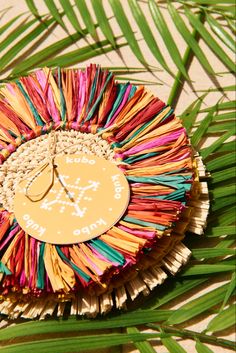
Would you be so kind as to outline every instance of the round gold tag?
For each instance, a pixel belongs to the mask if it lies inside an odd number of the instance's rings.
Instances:
[[[91,239],[103,233],[119,221],[128,206],[129,198],[129,185],[124,175],[115,164],[102,158],[90,155],[82,154],[70,155],[56,156],[54,160],[54,169],[48,163],[36,169],[28,175],[26,180],[22,181],[17,188],[14,201],[14,210],[16,218],[19,224],[28,234],[41,241],[56,244],[69,244],[83,242]]]

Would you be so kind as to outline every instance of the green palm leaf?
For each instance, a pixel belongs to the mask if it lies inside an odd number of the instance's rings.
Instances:
[[[148,339],[153,339],[161,336],[161,334],[132,333],[128,334],[100,334],[99,336],[93,335],[77,337],[56,338],[52,339],[42,340],[31,342],[27,342],[7,345],[1,348],[1,353],[22,353],[23,350],[26,353],[30,353],[33,351],[36,353],[44,353],[56,351],[58,353],[77,352],[93,350],[94,349],[111,347],[127,343],[144,341]]]
[[[106,16],[106,14],[102,5],[102,0],[101,2],[96,0],[91,0],[91,3],[93,7],[99,26],[101,29],[106,39],[109,40],[114,49],[116,46],[116,44],[112,29]]]
[[[11,27],[13,23],[17,21],[23,14],[21,14],[14,17],[14,18],[10,20],[4,25],[0,27],[0,35],[1,35]]]
[[[184,322],[202,313],[211,308],[215,305],[220,303],[222,301],[227,290],[227,284],[215,289],[210,292],[203,295],[199,298],[193,300],[186,304],[181,307],[168,318],[167,323],[170,324],[179,324]]]
[[[198,249],[192,249],[192,253],[194,257],[195,258],[200,260],[204,258],[207,259],[216,257],[221,256],[233,255],[235,254],[235,250],[226,248],[227,249],[207,248]]]
[[[163,344],[168,350],[169,353],[186,353],[186,351],[181,347],[179,343],[172,338],[170,337],[166,338],[164,338],[161,340]]]
[[[27,5],[32,14],[37,18],[41,17],[40,16],[37,8],[34,2],[34,0],[26,0]]]
[[[198,340],[196,343],[196,347],[195,345],[197,352],[198,353],[213,353],[213,351],[208,347],[204,345]]]
[[[235,271],[232,275],[230,283],[229,283],[227,291],[225,295],[224,300],[223,302],[220,310],[222,310],[228,301],[232,294],[235,289],[236,285],[236,276]]]
[[[37,19],[30,20],[29,22],[25,22],[28,20],[24,19],[22,23],[20,23],[20,25],[13,29],[15,30],[13,31],[5,37],[6,38],[2,40],[0,44],[0,51],[2,51],[8,47],[11,44],[22,34],[27,31],[27,29],[37,22]]]
[[[79,63],[91,58],[102,54],[107,53],[113,50],[113,48],[107,40],[105,40],[101,42],[97,42],[96,44],[86,46],[63,55],[54,58],[41,63],[41,65],[51,67],[55,67],[57,66],[62,67],[66,67]],[[121,44],[116,47],[119,48],[125,46],[125,44]]]
[[[29,34],[25,35],[23,39],[18,42],[9,50],[2,56],[0,64],[0,71],[4,69],[3,68],[7,69],[12,59],[14,59],[17,54],[23,49],[24,49],[26,45],[30,43],[34,40],[39,36],[43,34],[42,33],[45,29],[45,23],[47,27],[48,25],[49,27],[52,23],[53,25],[53,19],[49,19],[44,21],[44,23],[40,23],[36,28],[32,30]]]
[[[139,61],[145,66],[147,66],[147,63],[141,51],[128,20],[121,3],[120,4],[120,0],[109,0],[109,2],[111,6],[116,17],[116,19],[124,35],[124,36],[129,44],[131,49]]]
[[[82,29],[79,22],[77,17],[69,0],[60,0],[60,2],[65,13],[75,30],[79,33],[82,34]]]
[[[189,77],[186,70],[181,57],[178,49],[172,36],[170,30],[169,32],[168,26],[160,10],[154,0],[149,0],[149,6],[152,17],[159,32],[160,33],[172,59],[184,77],[189,81]]]
[[[222,171],[216,172],[213,174],[212,175],[212,183],[216,183],[224,181],[229,180],[235,177],[236,173],[236,167],[230,167],[232,168],[228,168]],[[234,144],[234,141],[233,142]]]
[[[209,15],[207,15],[206,18],[208,23],[217,36],[221,39],[224,44],[228,46],[228,48],[235,52],[235,44],[234,39],[230,36],[220,23],[215,20],[213,16]]]
[[[185,279],[180,281],[176,280],[174,284],[174,286],[171,291],[166,293],[160,297],[155,297],[150,300],[149,300],[144,304],[144,308],[156,309],[162,306],[163,305],[168,303],[184,294],[189,291],[199,286],[208,280],[207,278],[202,278],[197,280],[193,279],[194,280]]]
[[[202,157],[204,158],[208,157],[211,153],[218,149],[222,144],[222,143],[232,136],[235,135],[235,129],[232,129],[232,130],[225,133],[213,143],[212,144],[212,145],[203,149],[201,155],[202,153]]]
[[[218,273],[225,272],[234,271],[235,267],[235,264],[231,265],[225,265],[220,263],[218,264],[201,264],[193,265],[189,268],[185,269],[182,273],[182,276],[188,276],[203,275],[207,274],[206,275],[213,273]]]
[[[85,25],[88,31],[94,39],[95,41],[98,40],[98,39],[95,26],[93,20],[91,16],[88,8],[86,4],[85,0],[76,0],[76,5],[79,10],[82,17]]]
[[[204,53],[188,29],[180,15],[179,16],[178,12],[173,5],[169,1],[168,6],[168,8],[171,16],[175,25],[185,41],[192,50],[196,56],[196,57],[202,65],[210,74],[214,74],[214,71],[208,61]]]
[[[228,308],[222,311],[210,321],[207,327],[207,331],[213,332],[220,331],[226,329],[235,325],[236,321],[235,311],[236,309],[236,305],[230,305]]]
[[[146,20],[145,16],[140,7],[137,1],[133,0],[128,0],[132,13],[139,27],[144,39],[145,39],[146,43],[153,54],[157,60],[163,67],[167,72],[171,73],[170,69],[169,69],[161,52],[157,44],[148,24]],[[186,77],[187,76],[185,71],[184,73]]]
[[[212,50],[231,71],[234,72],[235,70],[235,64],[220,46],[214,39],[195,15],[186,7],[185,8],[185,12],[191,24],[199,33],[203,39],[206,43]]]
[[[9,330],[6,328],[1,330],[1,340],[8,340],[14,337],[16,338],[31,335],[38,335],[42,334],[46,332],[57,333],[70,332],[74,330],[78,332],[83,331],[88,331],[100,329],[115,328],[121,328],[128,327],[136,325],[142,325],[146,323],[161,321],[167,320],[171,313],[171,311],[167,310],[160,310],[156,311],[148,310],[139,310],[141,311],[127,313],[118,315],[119,316],[110,317],[98,320],[85,320],[87,319],[78,320],[74,317],[72,317],[67,320],[59,320],[56,325],[52,325],[52,321],[42,321],[28,322],[14,326]]]
[[[66,27],[61,17],[61,15],[54,2],[54,0],[44,0],[45,3],[49,10],[51,14],[51,15],[55,20],[63,29],[67,31]]]
[[[156,352],[149,342],[145,341],[143,342],[137,342],[136,341],[135,346],[139,351],[141,353],[154,353]],[[139,330],[137,328],[133,327],[129,327],[128,329],[127,327],[127,333],[139,333]]]
[[[80,33],[76,33],[73,35],[71,35],[43,49],[25,60],[21,63],[16,66],[12,71],[12,75],[18,75],[26,72],[36,66],[40,66],[40,62],[44,62],[45,60],[50,58],[67,48],[79,39],[81,38],[81,37]]]

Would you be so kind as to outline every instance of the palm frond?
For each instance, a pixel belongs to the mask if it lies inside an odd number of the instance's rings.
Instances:
[[[235,71],[235,65],[234,63],[221,47],[214,39],[195,15],[186,7],[185,10],[186,15],[190,22],[193,27],[198,31],[202,38],[206,43],[212,50],[221,60],[221,62],[233,72]]]
[[[53,0],[44,0],[45,3],[49,10],[51,15],[58,24],[68,33],[68,32],[64,23],[61,16],[60,12],[56,6]]]
[[[212,308],[213,306],[218,304],[222,302],[224,298],[225,294],[227,290],[227,284],[224,285],[209,292],[201,296],[200,298],[194,299],[186,304],[182,306],[169,317],[167,321],[168,324],[179,324],[184,322],[195,317],[196,316]]]
[[[189,81],[189,77],[187,73],[186,69],[184,65],[179,51],[172,36],[170,31],[169,30],[166,22],[160,10],[154,0],[150,0],[149,2],[149,6],[152,17],[159,32],[163,39],[171,57],[178,69],[184,77]]]
[[[235,321],[236,319],[235,315],[236,305],[231,305],[226,309],[222,311],[210,321],[208,325],[206,330],[211,332],[215,332],[220,331],[226,329],[235,325]]]

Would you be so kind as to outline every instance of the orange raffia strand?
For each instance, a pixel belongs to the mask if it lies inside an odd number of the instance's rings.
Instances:
[[[0,110],[0,122],[2,126],[4,126],[5,129],[8,130],[12,131],[15,135],[20,136],[20,132],[16,125],[2,112]]]
[[[156,127],[156,129],[149,132],[149,133],[144,136],[140,137],[137,142],[147,141],[158,138],[158,136],[162,136],[168,135],[174,131],[179,129],[183,127],[182,126],[179,119],[175,117],[175,118],[166,124],[162,125],[163,126]],[[139,143],[135,145],[138,146],[139,144]]]
[[[71,70],[67,69],[69,70],[63,72],[62,75],[62,81],[63,93],[65,98],[67,115],[67,121],[69,122],[73,120],[73,110],[74,112],[73,105],[73,98],[74,76]]]
[[[2,224],[0,224],[0,241],[3,238],[10,226],[10,214],[6,214],[8,215],[4,216],[4,220]],[[1,212],[1,207],[0,210]]]
[[[84,104],[81,111],[80,115],[78,119],[77,124],[80,125],[80,124],[84,118],[86,106],[86,104]]]
[[[139,110],[135,109],[136,107],[137,102],[139,101],[142,96],[144,90],[144,86],[139,86],[132,98],[128,101],[116,118],[115,124],[108,130],[112,131],[114,129],[123,125],[123,123],[124,119],[126,123],[127,116],[129,113],[129,116],[135,112],[133,111],[137,112]],[[132,109],[133,105],[135,107]]]
[[[80,113],[80,115],[77,121],[78,125],[80,124],[85,117],[87,104],[88,102],[88,96],[90,91],[91,83],[92,79],[93,81],[94,75],[92,78],[92,73],[89,74],[91,75],[87,75],[88,69],[86,71],[85,89],[85,98],[84,103],[82,109]]]
[[[185,133],[182,133],[174,144],[173,143],[171,149],[168,150],[160,155],[156,157],[154,157],[157,161],[158,163],[158,159],[161,163],[163,163],[163,161],[169,162],[167,161],[171,159],[171,157],[174,157],[175,159],[180,156],[190,152],[188,146],[185,146],[183,145],[187,143],[187,139]],[[153,160],[153,158],[152,158],[148,160]]]
[[[6,142],[0,139],[0,144],[6,149],[8,145]],[[4,150],[1,150],[1,155],[3,151]]]
[[[143,109],[152,101],[154,97],[153,96],[150,92],[146,91],[141,85],[140,89],[140,91],[142,87],[142,92],[141,96],[136,103],[137,104],[132,104],[131,108],[128,110],[127,106],[128,108],[129,102],[127,105],[120,113],[117,118],[116,121],[117,126],[120,127],[129,122],[139,111]],[[138,90],[136,92],[140,93],[138,88]],[[134,98],[136,94],[135,94],[133,98]],[[131,98],[131,100],[130,103],[132,100]]]
[[[114,85],[114,79],[112,78],[108,84],[107,88],[103,94],[103,98],[101,103],[99,107],[98,114],[98,125],[104,118],[104,112],[106,112],[106,107],[109,103],[109,101]]]
[[[20,80],[22,85],[24,89],[27,93],[31,99],[33,104],[37,110],[42,120],[45,124],[49,123],[49,119],[46,119],[42,111],[41,112],[42,104],[41,100],[38,100],[36,97],[41,96],[42,98],[43,94],[42,89],[38,81],[34,76],[31,76],[27,78],[21,78]],[[37,91],[37,93],[34,85],[38,86],[38,90],[41,91],[40,96]],[[43,106],[43,108],[45,108],[46,110],[46,106]],[[34,99],[36,98],[36,102]],[[40,106],[40,108],[39,109],[39,104]]]
[[[13,215],[12,216],[9,212],[8,214],[4,216],[4,220],[2,224],[0,224],[0,241],[6,233],[9,228],[11,224]],[[0,213],[2,211],[1,207],[0,209]]]
[[[163,154],[156,157],[157,161],[162,159],[165,155],[165,157],[171,154],[175,153],[175,151],[179,149],[180,146],[182,146],[181,143],[187,142],[188,138],[186,137],[184,133],[179,136],[179,137],[176,141],[171,143],[171,141],[168,145],[164,146],[160,146],[148,149],[145,149],[145,153],[154,152],[152,151],[158,152],[167,150],[165,151],[167,152],[161,153]],[[136,153],[131,156],[137,156],[144,153],[143,151],[140,151]],[[145,163],[149,163],[150,161],[150,159],[146,160],[147,161],[144,160],[139,162],[140,164]],[[147,143],[156,138],[154,137],[155,138],[147,139],[146,143]],[[122,152],[126,150],[117,149],[116,152]],[[138,144],[137,145],[137,146],[145,142],[143,141]],[[165,134],[161,135],[164,136]],[[126,146],[127,145],[123,146],[126,147]],[[172,125],[171,128],[173,127]]]
[[[192,164],[192,162],[191,158],[187,158],[180,161],[169,163],[167,163],[163,165],[153,166],[145,168],[138,168],[126,170],[125,174],[129,176],[135,175],[133,176],[140,176],[159,175],[168,172],[177,170],[182,168],[186,169],[191,168]]]
[[[148,230],[156,232],[156,229],[154,227],[146,226],[139,225],[127,222],[127,221],[120,220],[119,224],[129,228],[131,229],[135,229],[144,231],[148,231]]]
[[[60,112],[61,112],[60,99],[60,92],[57,84],[54,78],[50,69],[45,67],[43,70],[45,74],[48,79],[49,83],[50,83],[53,95],[55,104],[59,111]]]
[[[105,272],[106,270],[112,266],[111,264],[102,260],[97,258],[88,247],[84,243],[80,243],[79,246],[74,246],[75,251],[79,257],[82,257],[85,262],[85,264],[96,276],[97,274],[96,269],[94,268],[88,260],[88,259],[98,267],[101,272]]]
[[[22,236],[23,232],[24,234],[23,230],[19,230],[5,252],[1,260],[3,264],[4,264],[8,267],[9,262],[13,253],[14,253],[15,247],[16,242],[17,244],[18,238],[18,237]]]
[[[81,260],[77,253],[76,252],[74,248],[76,247],[73,244],[73,248],[69,248],[69,251],[71,259],[74,263],[77,266],[85,273],[93,279],[93,281],[98,282],[100,282],[99,281],[98,277],[94,276],[92,272],[88,270],[88,269],[85,265]]]
[[[140,185],[136,187],[131,184],[131,189],[134,194],[137,195],[155,194],[157,193],[162,195],[164,194],[168,194],[173,191],[174,191],[174,189],[166,186],[158,185],[148,185],[140,186]]]
[[[144,221],[156,223],[163,225],[169,226],[171,225],[171,221],[170,223],[172,217],[157,216],[156,214],[152,214],[147,212],[135,211],[129,211],[127,215],[130,217],[136,218],[140,219]]]
[[[140,247],[140,245],[136,243],[125,240],[119,238],[119,241],[117,241],[117,237],[110,236],[108,233],[100,236],[101,241],[102,240],[113,247],[114,248],[118,250],[122,250],[129,254],[134,255],[139,251]]]
[[[177,148],[171,153],[168,155],[166,155],[160,156],[164,158],[160,158],[160,163],[157,164],[160,164],[171,163],[173,161],[177,159],[181,159],[185,154],[185,159],[187,154],[188,155],[189,155],[189,151],[187,147],[182,149]],[[153,161],[152,159],[151,162]]]
[[[166,146],[162,146],[146,149],[145,150],[145,153],[153,152],[155,149],[155,152],[169,151],[172,148],[173,144],[174,143],[170,143],[170,144]],[[132,154],[132,157],[142,155],[144,152],[144,151],[139,151],[141,152],[138,152],[134,154]],[[159,159],[160,157],[161,156],[156,157]],[[137,162],[140,163],[142,163],[142,161]]]
[[[29,265],[29,269],[35,269],[36,267],[37,257],[35,256],[33,256],[35,251],[34,244],[33,246],[32,238],[29,238],[29,258],[28,263]],[[35,271],[31,271],[30,276],[31,274],[31,279],[32,287],[35,287],[36,285],[36,275]]]
[[[135,168],[144,168],[153,166],[162,165],[166,163],[172,163],[172,159],[176,159],[181,158],[184,154],[186,152],[188,153],[189,151],[187,147],[182,149],[176,148],[175,150],[172,154],[171,150],[169,155],[166,154],[169,152],[162,153],[162,155],[154,156],[149,158],[145,160],[139,161],[133,164]],[[186,172],[184,172],[182,173],[186,175]],[[190,173],[189,173],[190,175],[192,174]]]
[[[55,246],[47,243],[45,245],[44,258],[44,262],[46,270],[52,286],[54,292],[62,290],[66,293],[69,293],[70,289],[74,287],[76,281],[75,280],[75,275],[73,270],[67,265],[62,261],[56,250]]]
[[[157,116],[153,121],[153,123],[148,126],[138,134],[132,138],[132,140],[128,142],[121,148],[117,149],[122,152],[126,150],[134,146],[135,145],[136,147],[136,141],[142,138],[142,136],[145,136],[149,131],[153,131],[153,130],[156,125],[156,129],[155,131],[160,128],[158,125],[163,118],[171,109],[170,107],[166,107],[162,112],[157,115]],[[132,130],[128,136],[126,137],[127,141],[140,127],[141,126],[137,126],[134,130]]]
[[[24,266],[25,276],[28,281],[29,277],[30,271],[29,260],[29,256],[28,258],[29,250],[29,236],[26,232],[25,234],[25,245],[24,262]]]
[[[1,92],[6,99],[8,103],[11,107],[14,112],[21,118],[21,120],[33,130],[35,129],[37,125],[34,118],[33,114],[20,90],[14,82],[12,83],[11,84],[13,90],[14,88],[14,94],[13,94],[9,91],[7,87],[3,87],[1,88]]]
[[[86,257],[99,268],[99,270],[103,273],[113,266],[112,265],[112,264],[108,262],[102,260],[96,257],[92,252],[85,244],[81,243],[79,244],[80,250],[78,247],[77,250],[78,252],[88,268],[96,275],[98,275],[96,271],[96,268],[92,266],[92,265],[86,258]]]
[[[126,240],[131,242],[136,243],[142,246],[143,246],[146,244],[146,240],[142,238],[138,237],[123,230],[115,226],[114,225],[111,229],[106,232],[108,234],[114,237],[115,238]]]
[[[174,132],[173,131],[178,129],[182,127],[181,126],[180,123],[175,121],[177,119],[173,119],[173,121],[160,127],[158,127],[154,130],[147,134],[147,135],[140,137],[136,140],[135,147],[137,147],[145,143],[147,143],[158,138],[158,136],[164,137],[166,135],[170,135],[170,131]],[[122,152],[129,149],[126,144],[125,146],[121,148],[121,150]]]
[[[0,125],[0,136],[3,140],[3,141],[14,144],[15,140],[1,124]]]

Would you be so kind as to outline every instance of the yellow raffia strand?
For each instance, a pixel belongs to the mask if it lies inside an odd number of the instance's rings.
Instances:
[[[72,114],[73,108],[73,74],[72,70],[67,70],[66,76],[62,75],[62,82],[63,92],[66,104],[67,117],[67,121],[70,122],[73,118]]]
[[[132,229],[136,229],[146,231],[154,231],[155,233],[156,229],[154,227],[146,226],[139,225],[131,223],[121,220],[120,221],[119,223],[124,226]]]
[[[14,251],[15,247],[15,243],[17,242],[18,238],[19,235],[22,234],[23,230],[20,230],[15,236],[11,243],[5,252],[1,260],[1,261],[6,267],[10,267],[8,266],[9,262],[11,256]]]
[[[77,252],[83,257],[83,261],[85,261],[87,267],[88,266],[90,268],[93,273],[97,274],[95,268],[91,266],[90,262],[88,260],[87,262],[86,256],[97,266],[102,273],[106,272],[110,267],[111,269],[112,264],[108,262],[106,262],[96,257],[92,252],[85,244],[81,243],[80,245],[80,249],[83,251]]]
[[[125,240],[130,241],[134,243],[136,243],[140,245],[144,246],[146,242],[146,239],[141,238],[127,232],[115,226],[114,226],[106,233],[116,238]]]
[[[126,175],[131,176],[131,175],[138,176],[158,175],[168,172],[172,170],[177,170],[181,168],[191,168],[192,163],[191,158],[187,158],[181,161],[168,163],[162,165],[147,167],[145,169],[141,168],[139,168],[127,170],[125,172]],[[154,150],[149,150],[152,151]]]
[[[116,124],[120,127],[129,122],[140,110],[144,108],[153,100],[153,96],[150,92],[143,90],[142,94],[139,100],[129,109],[126,107],[125,109],[121,111],[117,118]],[[127,106],[130,104],[128,102]],[[135,91],[138,92],[138,91],[139,90]]]
[[[48,77],[48,80],[51,86],[53,94],[55,104],[59,111],[61,112],[60,99],[60,92],[57,84],[54,79],[54,78],[50,69],[45,67],[44,69],[43,67],[44,74],[45,72],[46,77]]]
[[[6,129],[12,131],[16,136],[20,136],[20,132],[16,125],[2,112],[0,110],[0,125],[4,126]]]
[[[35,130],[37,126],[32,112],[23,95],[20,90],[15,83],[10,84],[14,87],[11,88],[14,89],[15,95],[10,92],[7,88],[8,87],[3,87],[1,88],[1,92],[5,98],[10,104],[12,108],[18,116],[20,116],[21,120],[27,124],[32,130]]]
[[[166,125],[161,126],[145,135],[137,139],[137,143],[136,146],[140,145],[139,144],[139,142],[142,142],[149,139],[157,139],[159,135],[160,136],[162,137],[166,134],[169,134],[175,130],[176,130],[181,127],[180,122],[181,121],[172,120],[174,121],[169,122],[167,127]]]
[[[107,231],[107,234],[104,234],[100,236],[101,241],[102,240],[116,249],[122,249],[130,253],[136,254],[139,250],[140,248],[139,244],[128,241],[127,240],[119,239],[119,241],[118,243],[117,238],[115,238],[109,235]]]
[[[45,246],[44,257],[44,261],[45,267],[53,289],[56,292],[62,290],[66,293],[68,293],[69,292],[71,288],[73,288],[76,282],[74,272],[69,266],[64,263],[58,254],[54,245],[46,243]]]
[[[24,257],[24,266],[25,276],[28,280],[29,278],[30,271],[29,266],[29,260],[28,256],[29,252],[29,236],[26,232],[25,234],[25,248],[24,252],[25,250]]]
[[[153,122],[153,123],[148,126],[138,134],[137,135],[132,137],[132,140],[128,142],[123,146],[122,147],[117,149],[120,152],[122,152],[132,147],[137,145],[136,143],[137,141],[141,141],[144,139],[146,139],[146,135],[148,132],[149,131],[153,131],[154,127],[162,120],[165,115],[169,112],[171,108],[169,107],[167,107],[167,108],[163,110]],[[129,134],[126,138],[127,140],[134,134],[137,129],[138,131],[139,126]],[[155,130],[154,131],[159,133],[160,129],[159,131],[160,128],[159,128]],[[144,137],[144,138],[141,137],[145,136]]]

